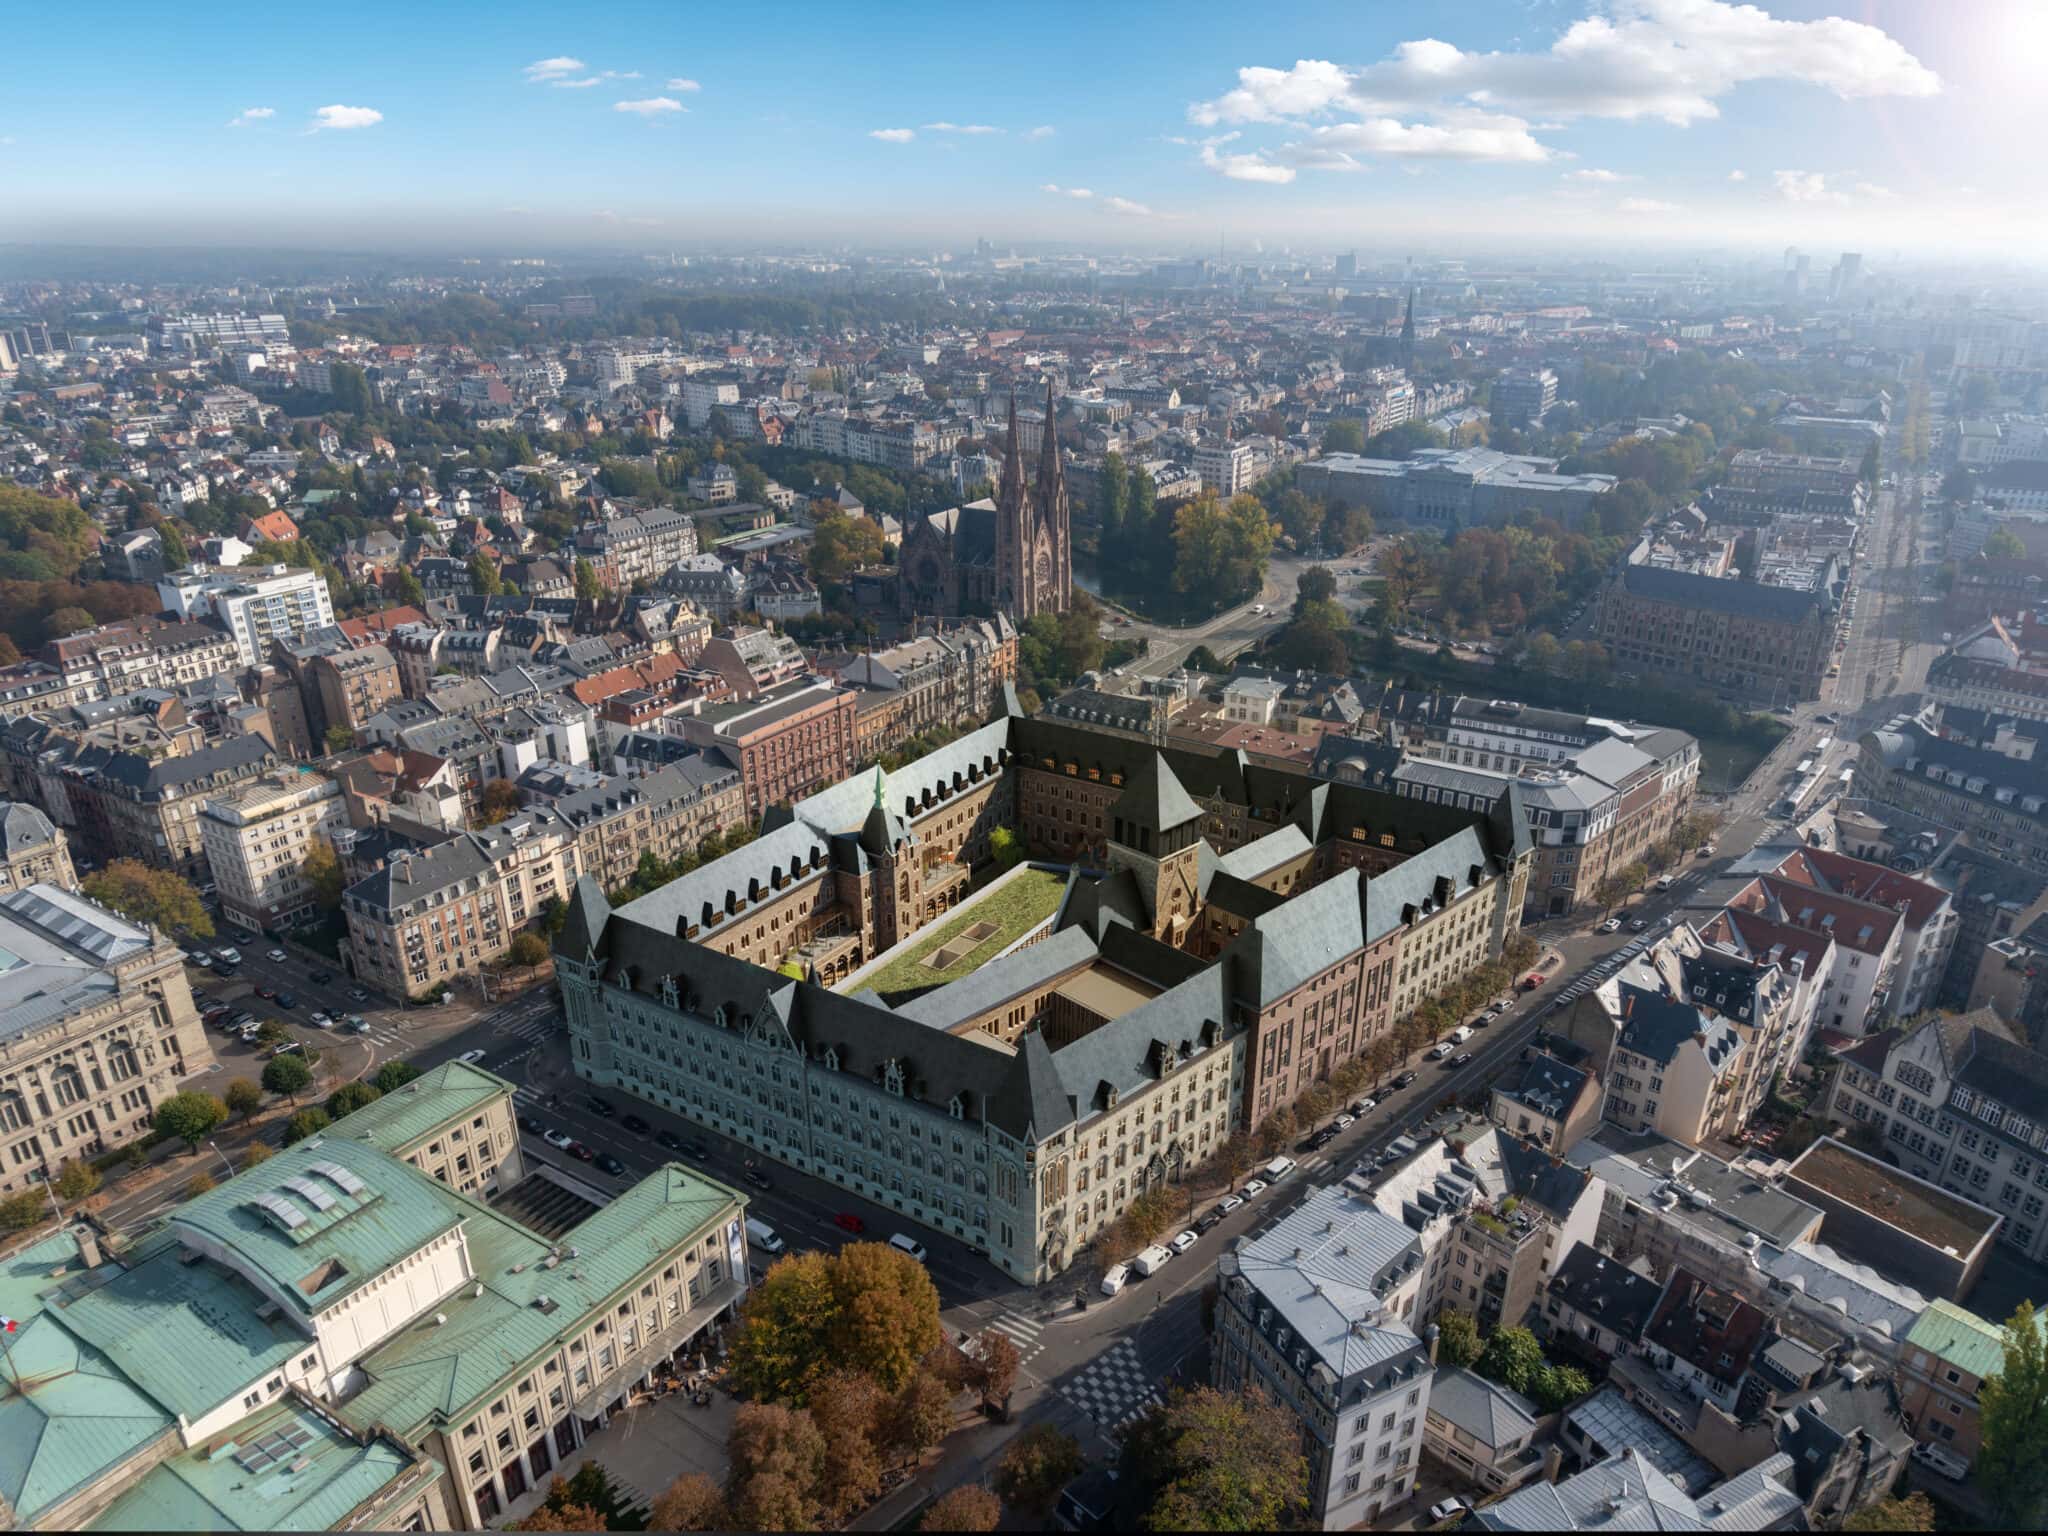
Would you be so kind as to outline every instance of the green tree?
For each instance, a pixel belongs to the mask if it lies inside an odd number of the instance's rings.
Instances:
[[[51,1214],[46,1194],[40,1189],[29,1189],[0,1197],[0,1232],[12,1233],[22,1231],[34,1226]]]
[[[102,904],[136,920],[152,924],[170,934],[187,934],[197,938],[211,938],[214,927],[194,885],[171,871],[155,869],[130,858],[117,858],[83,881],[83,892]]]
[[[183,1140],[192,1153],[226,1119],[228,1111],[221,1099],[211,1094],[189,1090],[177,1094],[157,1107],[152,1120],[153,1127],[161,1136]]]
[[[501,595],[505,589],[498,567],[479,551],[471,556],[468,566],[468,572],[474,592],[487,597]]]
[[[1247,494],[1234,497],[1226,504],[1210,493],[1180,509],[1174,520],[1173,588],[1200,602],[1218,605],[1242,600],[1258,590],[1263,582],[1276,531],[1258,498]]]
[[[628,1490],[618,1483],[601,1463],[589,1461],[582,1464],[568,1480],[560,1496],[562,1505],[594,1511],[602,1523],[598,1529],[636,1530],[645,1528],[647,1510],[634,1503]]]
[[[1537,1373],[1528,1395],[1546,1413],[1559,1411],[1589,1394],[1592,1389],[1590,1381],[1584,1373],[1571,1366],[1551,1364]]]
[[[1516,1326],[1498,1328],[1489,1338],[1476,1366],[1478,1372],[1517,1392],[1530,1395],[1538,1377],[1545,1367],[1539,1343],[1528,1329]]]
[[[332,912],[339,907],[344,889],[344,872],[332,843],[326,837],[317,835],[310,839],[307,852],[301,866],[301,874],[311,888],[316,904],[323,910]]]
[[[1023,840],[1017,832],[1006,826],[998,826],[990,832],[990,851],[997,863],[1004,869],[1013,867],[1027,856]]]
[[[1444,1364],[1469,1368],[1481,1359],[1483,1346],[1477,1322],[1471,1315],[1456,1310],[1447,1310],[1439,1314],[1437,1321],[1439,1332],[1439,1360]]]
[[[1308,1468],[1299,1431],[1290,1414],[1276,1407],[1257,1389],[1228,1394],[1206,1387],[1176,1394],[1125,1431],[1120,1462],[1119,1497],[1125,1508],[1120,1528],[1221,1531],[1272,1530],[1290,1524],[1307,1508]]]
[[[286,1123],[283,1138],[284,1145],[289,1146],[318,1134],[326,1129],[331,1123],[331,1119],[322,1108],[310,1107],[294,1113]]]
[[[1100,530],[1100,551],[1105,558],[1114,558],[1123,548],[1130,497],[1129,476],[1122,456],[1114,451],[1106,453],[1098,476],[1095,502]]]
[[[1842,1530],[1849,1532],[1894,1532],[1929,1533],[1937,1530],[1935,1509],[1927,1494],[1914,1489],[1902,1496],[1882,1499],[1853,1513],[1843,1522]]]
[[[605,590],[594,567],[588,559],[578,557],[574,562],[573,575],[575,596],[579,601],[593,603],[602,599]]]
[[[1343,453],[1364,454],[1366,439],[1362,423],[1355,420],[1338,420],[1330,423],[1324,430],[1321,446],[1324,454]]]
[[[1982,1443],[1974,1478],[2015,1529],[2040,1529],[2048,1520],[2048,1350],[2044,1350],[2044,1326],[2031,1302],[2022,1302],[2005,1324],[2000,1371],[1982,1381],[1979,1392]]]
[[[247,1120],[262,1107],[262,1090],[247,1077],[235,1077],[220,1094],[230,1111]]]
[[[54,1181],[58,1197],[67,1202],[82,1200],[94,1193],[101,1186],[101,1174],[91,1163],[76,1158],[61,1163]]]
[[[410,1062],[399,1060],[391,1060],[383,1063],[371,1080],[380,1092],[388,1094],[421,1076],[420,1070]]]
[[[926,1532],[994,1532],[1002,1517],[1002,1504],[995,1494],[981,1484],[962,1484],[941,1495],[927,1507],[920,1521],[919,1530]]]
[[[417,608],[423,608],[427,600],[423,588],[410,569],[399,568],[383,573],[381,585],[384,592],[395,604]]]
[[[994,1480],[995,1490],[1006,1503],[1042,1518],[1052,1507],[1061,1491],[1080,1474],[1086,1464],[1077,1439],[1042,1420],[1023,1431],[1004,1450]]]
[[[2008,561],[2024,559],[2026,555],[2025,546],[2018,536],[2004,525],[1994,529],[1985,539],[1981,553],[1986,562]]]
[[[838,585],[852,571],[861,567],[881,564],[884,552],[884,535],[880,524],[866,517],[852,515],[834,506],[820,511],[817,517],[809,557],[811,578],[821,586]]]
[[[345,725],[332,725],[325,730],[323,741],[329,754],[338,754],[352,749],[356,743],[356,732]]]
[[[312,1081],[312,1071],[302,1052],[292,1052],[273,1057],[265,1064],[261,1076],[262,1086],[272,1094],[295,1101],[298,1094],[306,1089]]]
[[[507,951],[508,958],[512,963],[530,970],[546,962],[549,956],[549,948],[545,939],[539,934],[529,931],[515,934]]]
[[[184,540],[177,528],[167,523],[158,524],[157,531],[161,545],[164,568],[167,572],[181,569],[190,563],[190,555]]]
[[[358,1081],[343,1084],[326,1100],[325,1109],[331,1121],[340,1119],[382,1097],[381,1092],[372,1083]]]

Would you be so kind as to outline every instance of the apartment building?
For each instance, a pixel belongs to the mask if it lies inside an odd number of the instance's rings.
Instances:
[[[1489,397],[1492,419],[1497,424],[1517,429],[1538,423],[1557,404],[1559,383],[1557,375],[1549,368],[1509,368],[1495,379]]]
[[[203,850],[224,912],[231,921],[252,929],[279,932],[316,915],[316,893],[304,873],[305,860],[316,842],[331,842],[334,834],[350,826],[342,785],[323,775],[294,769],[270,773],[201,802],[198,821]]]
[[[1538,1050],[1494,1082],[1489,1094],[1488,1119],[1514,1137],[1557,1155],[1589,1132],[1600,1119],[1602,1087],[1594,1073],[1571,1064],[1545,1050]]]
[[[1936,1298],[1898,1343],[1898,1377],[1902,1409],[1918,1444],[1937,1446],[1967,1463],[1973,1463],[1982,1447],[1981,1392],[1986,1378],[2003,1374],[2005,1363],[2005,1329],[1949,1301]],[[2036,1313],[2036,1325],[2048,1339],[2048,1319]]]
[[[1727,484],[1736,489],[1772,493],[1815,493],[1860,498],[1861,476],[1861,457],[1817,456],[1757,449],[1738,450],[1729,462]]]
[[[1898,913],[1899,944],[1885,1009],[1891,1018],[1909,1018],[1930,1007],[1947,971],[1961,926],[1952,893],[1940,886],[1876,863],[1819,847],[1802,846],[1789,852],[1773,872],[1780,878]],[[1778,899],[1784,903],[1786,894],[1780,889]]]
[[[1629,564],[1604,588],[1598,602],[1597,632],[1618,669],[1739,692],[1750,702],[1816,699],[1831,657],[1836,608],[1829,593],[1698,574],[1641,564]]]
[[[714,706],[680,721],[682,738],[705,750],[719,749],[741,769],[749,818],[757,818],[778,801],[793,801],[851,776],[855,766],[855,694],[827,683],[799,680],[771,688],[748,700]]]
[[[280,565],[225,567],[194,565],[170,574],[156,585],[162,606],[182,620],[209,617],[233,638],[241,665],[254,666],[270,661],[272,641],[298,641],[310,631],[332,625],[336,619],[327,583],[317,572]]]
[[[202,884],[209,874],[198,815],[207,798],[228,791],[278,766],[278,757],[264,737],[243,735],[176,756],[152,758],[133,752],[119,752],[92,765],[84,756],[63,770],[63,785],[75,822],[75,840],[81,852],[95,864],[126,856],[173,872]]]
[[[1213,491],[1221,498],[1227,499],[1250,487],[1257,458],[1254,449],[1248,444],[1222,438],[1206,440],[1196,447],[1195,466],[1204,491]]]
[[[382,711],[390,701],[403,695],[400,667],[390,648],[374,643],[354,650],[316,656],[305,667],[316,691],[317,709],[312,711],[323,737],[333,731],[360,732],[369,719]]]
[[[0,1193],[37,1189],[68,1160],[92,1158],[147,1133],[156,1107],[189,1085],[184,1079],[213,1069],[213,1055],[194,1007],[179,951],[164,935],[52,884],[35,883],[0,894],[0,978],[13,1002],[0,1015]]]
[[[1968,833],[1975,848],[2037,875],[2048,874],[2048,757],[2034,757],[2030,739],[2010,730],[1973,739],[1951,739],[1935,731],[1930,716],[1900,716],[1861,738],[1857,777],[1860,792],[1881,804],[1898,807],[1939,826]],[[1944,728],[1956,711],[1939,716]]]
[[[590,562],[602,583],[614,592],[625,592],[640,581],[655,582],[676,564],[699,553],[698,529],[695,517],[688,513],[657,509],[581,523],[575,531],[575,555]]]
[[[115,698],[144,689],[174,691],[237,667],[240,653],[232,635],[209,624],[136,619],[120,624],[106,625],[48,643],[39,655],[62,675],[75,702]]]
[[[0,892],[16,890],[41,881],[64,889],[74,889],[78,883],[65,835],[39,808],[22,802],[0,801]]]
[[[385,867],[347,889],[342,907],[349,925],[349,962],[354,975],[397,996],[413,997],[440,990],[454,977],[475,971],[504,954],[512,936],[535,920],[549,900],[567,900],[579,873],[574,828],[553,811],[528,809],[494,826],[417,851],[394,853]]]
[[[575,831],[578,868],[610,891],[627,885],[644,853],[667,863],[695,850],[706,837],[727,832],[747,821],[746,795],[741,771],[716,754],[695,754],[679,762],[630,778],[606,778],[602,784],[559,795],[550,806]]]
[[[696,657],[696,666],[722,677],[734,698],[745,699],[775,687],[807,677],[811,670],[801,648],[786,634],[764,627],[741,627],[709,641]]]
[[[1896,986],[1907,935],[1906,908],[1887,906],[1809,883],[1818,862],[1801,858],[1794,866],[1800,877],[1765,874],[1754,878],[1727,900],[1726,909],[1739,923],[1743,913],[1832,942],[1834,956],[1828,971],[1828,989],[1817,1001],[1815,1022],[1839,1032],[1862,1033],[1881,1028],[1886,1020],[1903,1016]],[[1953,924],[1942,923],[1943,942],[1953,944]]]
[[[1218,1294],[1212,1338],[1212,1379],[1226,1393],[1257,1388],[1298,1422],[1309,1464],[1309,1522],[1322,1531],[1357,1528],[1387,1516],[1411,1499],[1420,1466],[1435,1374],[1434,1338],[1425,1344],[1393,1303],[1422,1261],[1415,1232],[1341,1188],[1317,1187],[1271,1226],[1246,1238],[1217,1260]]]

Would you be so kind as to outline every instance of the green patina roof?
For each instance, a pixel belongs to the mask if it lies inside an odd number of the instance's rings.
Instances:
[[[90,1528],[97,1530],[241,1530],[324,1531],[338,1526],[354,1509],[418,1467],[438,1477],[439,1463],[415,1457],[381,1436],[363,1445],[299,1403],[286,1398],[236,1425],[236,1445],[247,1449],[280,1432],[303,1431],[307,1438],[295,1453],[254,1474],[238,1462],[234,1453],[206,1456],[195,1448],[157,1467],[111,1505]],[[310,1464],[300,1470],[291,1470],[301,1457]]]
[[[433,1132],[454,1121],[471,1119],[496,1097],[512,1095],[513,1084],[479,1067],[451,1060],[425,1072],[420,1078],[345,1117],[327,1132],[327,1139],[352,1138],[402,1158],[430,1138]]]
[[[435,1422],[452,1423],[471,1404],[526,1368],[537,1355],[585,1329],[591,1314],[665,1254],[681,1246],[724,1211],[745,1206],[740,1194],[673,1163],[650,1174],[560,1240],[561,1249],[575,1248],[578,1256],[551,1270],[541,1267],[550,1247],[531,1232],[473,1201],[464,1234],[483,1295],[467,1286],[440,1303],[441,1324],[430,1316],[407,1327],[358,1362],[370,1382],[336,1411],[358,1426],[381,1425],[414,1440]],[[544,1295],[557,1305],[545,1314],[533,1303]]]
[[[235,1253],[251,1270],[268,1278],[293,1307],[309,1314],[328,1306],[418,1250],[464,1219],[466,1203],[438,1183],[364,1143],[330,1135],[302,1142],[176,1209],[171,1218],[171,1231],[199,1233]],[[255,1202],[276,1196],[303,1221],[288,1229]],[[341,1169],[342,1183],[314,1169],[322,1163]],[[345,1187],[351,1178],[361,1189]]]
[[[279,1313],[265,1321],[259,1314],[267,1299],[239,1276],[213,1263],[180,1263],[180,1246],[172,1234],[159,1228],[124,1258],[125,1271],[103,1264],[93,1275],[115,1271],[101,1284],[66,1301],[52,1299],[52,1309],[69,1330],[117,1361],[128,1376],[147,1385],[154,1397],[191,1423],[255,1380],[314,1347],[310,1336]]]
[[[1982,1379],[2002,1372],[2004,1361],[2004,1328],[1948,1301],[1936,1299],[1906,1334],[1906,1343],[1939,1358],[1969,1374]],[[2036,1324],[2048,1338],[2048,1311],[2036,1313]]]
[[[172,1416],[125,1377],[103,1353],[70,1334],[48,1309],[43,1295],[64,1283],[52,1273],[67,1263],[78,1270],[74,1239],[62,1232],[18,1252],[0,1264],[0,1313],[17,1320],[17,1332],[0,1335],[0,1492],[12,1506],[16,1521],[25,1525],[174,1426]]]

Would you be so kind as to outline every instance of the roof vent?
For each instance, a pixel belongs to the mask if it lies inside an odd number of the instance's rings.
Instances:
[[[437,1312],[434,1316],[433,1323],[436,1327],[444,1326],[448,1320],[445,1314]]]
[[[483,1282],[479,1281],[473,1286],[471,1294],[473,1299],[481,1299],[485,1288]]]

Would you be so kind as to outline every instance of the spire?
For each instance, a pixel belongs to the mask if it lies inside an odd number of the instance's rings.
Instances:
[[[885,807],[886,773],[878,762],[875,770],[874,789],[874,807],[879,810]]]
[[[1022,455],[1018,423],[1015,392],[1014,387],[1010,398],[1002,477],[999,489],[998,508],[1008,508],[1014,489],[1020,505],[1023,488]]]
[[[1050,517],[1053,512],[1063,477],[1056,430],[1056,407],[1053,381],[1048,377],[1047,385],[1045,423],[1041,449],[1041,462],[1037,486],[1037,502],[1041,514]]]

